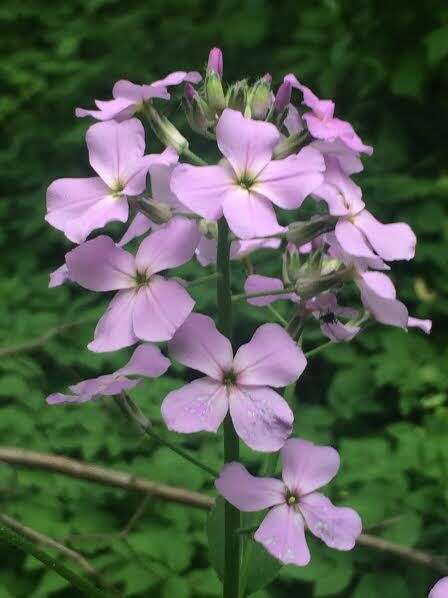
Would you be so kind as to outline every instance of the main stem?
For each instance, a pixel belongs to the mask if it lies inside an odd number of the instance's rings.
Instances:
[[[225,336],[231,340],[232,332],[232,301],[230,279],[230,244],[228,224],[222,217],[218,224],[217,269],[220,276],[217,281],[218,328]],[[236,531],[240,526],[240,514],[238,510],[226,501],[225,506],[225,540],[224,563],[223,598],[237,598],[239,594],[240,556],[240,538]],[[229,414],[224,421],[224,458],[225,462],[237,461],[239,457],[239,441]]]

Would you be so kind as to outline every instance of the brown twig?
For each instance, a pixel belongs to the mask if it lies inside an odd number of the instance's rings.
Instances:
[[[59,473],[96,483],[129,490],[135,490],[155,498],[179,503],[206,510],[210,509],[214,504],[213,498],[200,493],[151,481],[143,478],[139,478],[127,473],[88,464],[70,458],[49,454],[8,447],[0,447],[0,460],[8,464],[25,466]],[[444,557],[436,556],[420,550],[400,545],[369,534],[362,534],[358,539],[358,544],[381,552],[395,555],[405,560],[430,568],[443,574],[448,574],[448,562]],[[141,504],[129,521],[127,525],[145,508]]]

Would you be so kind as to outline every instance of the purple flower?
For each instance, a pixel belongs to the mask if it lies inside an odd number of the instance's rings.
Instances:
[[[430,592],[428,598],[448,598],[448,577],[444,577],[437,582],[433,587]]]
[[[354,256],[364,258],[373,258],[377,255],[387,261],[412,259],[415,253],[416,237],[409,225],[405,223],[382,224],[365,208],[360,187],[353,182],[342,169],[336,157],[326,157],[326,163],[327,167],[324,176],[324,183],[315,191],[314,195],[325,200],[332,215],[341,217],[335,226],[335,235],[345,252]]]
[[[144,103],[153,98],[170,99],[170,95],[167,89],[170,86],[178,85],[184,82],[195,83],[199,83],[201,79],[200,73],[192,72],[177,71],[168,75],[163,79],[155,82],[149,85],[138,85],[126,80],[121,80],[115,83],[112,91],[113,99],[104,101],[99,100],[95,100],[98,109],[94,110],[86,110],[78,107],[75,111],[77,117],[91,116],[98,120],[105,121],[113,119],[120,122],[130,118],[141,109]]]
[[[331,447],[317,446],[310,442],[300,439],[288,439],[281,450],[283,464],[282,481],[272,478],[263,478],[252,476],[241,464],[234,462],[225,465],[215,483],[216,488],[225,499],[241,511],[248,512],[260,511],[271,507],[254,536],[255,540],[261,543],[268,552],[285,564],[306,565],[311,559],[305,536],[305,527],[329,547],[341,550],[351,550],[362,530],[362,524],[359,516],[353,509],[344,507],[335,507],[328,498],[315,490],[325,485],[336,475],[340,465],[339,454]]]
[[[125,390],[129,390],[137,385],[142,381],[142,377],[158,377],[164,374],[170,365],[170,361],[162,355],[159,348],[154,345],[144,343],[137,347],[128,363],[123,367],[112,374],[102,376],[92,379],[88,379],[70,387],[72,394],[55,393],[48,396],[46,400],[48,404],[76,403],[83,403],[101,396],[110,396],[118,394]],[[136,378],[132,379],[127,376],[139,376]]]
[[[162,271],[182,265],[193,256],[199,237],[196,226],[185,220],[176,218],[164,227],[150,234],[141,244],[135,256],[119,247],[107,236],[100,236],[81,245],[69,252],[66,257],[69,274],[71,280],[90,290],[97,291],[119,290],[96,327],[94,340],[89,344],[89,349],[96,352],[113,351],[133,344],[140,340],[156,342],[169,340],[191,312],[195,303],[182,285],[174,280],[170,280],[160,275]]]
[[[68,269],[65,263],[61,265],[61,266],[51,273],[50,272],[49,288],[57,287],[62,285],[69,280],[69,276]]]
[[[213,166],[196,166],[181,164],[172,173],[171,188],[181,202],[194,212],[207,219],[216,220],[224,215],[231,229],[237,237],[244,239],[272,235],[282,230],[278,224],[272,203],[284,209],[294,209],[300,206],[304,199],[323,182],[324,159],[316,149],[306,147],[297,154],[282,160],[272,160],[273,149],[280,139],[280,134],[273,124],[246,118],[239,112],[227,108],[221,115],[216,130],[218,147],[227,160]]]
[[[47,211],[46,220],[57,229],[62,230],[69,239],[77,244],[83,242],[92,231],[103,226],[111,221],[125,222],[128,218],[129,209],[127,197],[139,195],[145,190],[147,173],[151,164],[160,160],[157,154],[145,155],[145,139],[143,126],[139,120],[132,119],[123,123],[109,122],[95,124],[88,129],[86,137],[90,164],[99,176],[87,178],[65,178],[54,181],[47,190]]]
[[[220,48],[215,47],[210,50],[208,60],[207,71],[216,73],[221,78],[223,74],[223,54]]]
[[[218,331],[212,319],[202,314],[192,314],[168,345],[172,356],[184,365],[195,369],[207,375],[167,394],[162,405],[162,414],[168,428],[181,433],[204,431],[216,432],[229,410],[237,434],[250,448],[264,452],[276,451],[282,446],[292,430],[293,415],[285,400],[269,387],[283,387],[295,381],[306,367],[306,360],[302,352],[284,330],[276,324],[265,324],[258,328],[249,343],[242,345],[234,357],[230,341]]]

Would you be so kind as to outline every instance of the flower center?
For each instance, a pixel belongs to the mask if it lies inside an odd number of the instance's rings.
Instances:
[[[123,192],[125,186],[123,182],[118,179],[119,180],[114,181],[113,185],[111,186],[112,196],[116,198],[118,198],[122,196]]]
[[[236,382],[236,375],[233,371],[229,371],[224,374],[223,381],[224,385],[228,387],[233,386]]]
[[[147,271],[141,272],[142,271],[137,271],[134,278],[137,287],[143,286],[147,284],[149,280],[149,276]]]
[[[242,176],[237,179],[237,184],[244,189],[249,191],[252,188],[256,181],[254,177],[249,174],[249,173],[245,172]]]
[[[294,494],[288,489],[287,488],[285,495],[285,499],[286,503],[288,506],[292,506],[296,505],[299,501],[298,497]]]

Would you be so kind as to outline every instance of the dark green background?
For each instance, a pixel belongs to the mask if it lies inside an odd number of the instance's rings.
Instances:
[[[35,338],[53,326],[103,313],[106,298],[74,288],[47,289],[48,273],[60,264],[69,244],[43,221],[46,187],[54,178],[89,174],[83,138],[88,122],[73,118],[74,106],[91,107],[93,98],[109,98],[113,82],[121,78],[147,83],[173,70],[202,68],[210,46],[219,45],[224,49],[226,79],[272,73],[276,85],[285,73],[294,72],[320,95],[336,99],[338,115],[353,122],[364,140],[376,148],[359,179],[369,206],[382,220],[408,220],[420,239],[415,262],[394,267],[394,279],[411,312],[434,320],[433,335],[375,327],[349,345],[337,346],[312,361],[296,389],[296,435],[333,444],[341,451],[343,467],[330,490],[334,500],[358,508],[368,531],[401,544],[420,548],[435,554],[448,554],[447,513],[448,494],[447,263],[448,243],[446,145],[447,136],[448,8],[438,0],[422,2],[366,0],[352,1],[182,0],[65,0],[26,0],[0,6],[0,118],[3,131],[0,158],[2,186],[0,242],[1,246],[0,319],[1,345],[5,347]],[[0,359],[0,444],[59,453],[197,490],[211,491],[207,478],[168,452],[142,440],[123,418],[110,399],[74,408],[45,406],[44,396],[82,378],[109,371],[123,363],[129,351],[113,355],[92,355],[85,349],[94,325],[83,325],[54,338],[37,350]],[[219,584],[208,564],[204,531],[205,513],[152,501],[127,542],[76,537],[71,540],[111,582],[119,583],[128,596],[194,597],[219,596]],[[1,510],[54,537],[119,531],[138,505],[140,497],[59,476],[0,465]],[[312,564],[304,569],[287,567],[262,596],[385,598],[422,598],[439,573],[362,547],[350,553],[337,553],[311,540]],[[2,546],[0,564],[0,597],[77,596],[59,577],[17,552]],[[132,394],[142,408],[160,423],[159,403],[168,390],[180,386],[185,373],[179,366],[159,381],[146,383]],[[176,438],[218,468],[221,438],[204,435]],[[238,340],[245,340],[268,313],[240,306],[237,316]],[[214,311],[213,289],[196,289],[199,310]],[[265,271],[279,269],[273,258],[264,263]],[[182,271],[192,278],[200,270],[190,265]],[[255,467],[258,457],[246,451],[243,456]],[[194,149],[201,149],[201,140],[193,139]],[[309,336],[308,347],[319,341]],[[243,278],[237,267],[237,283]]]

